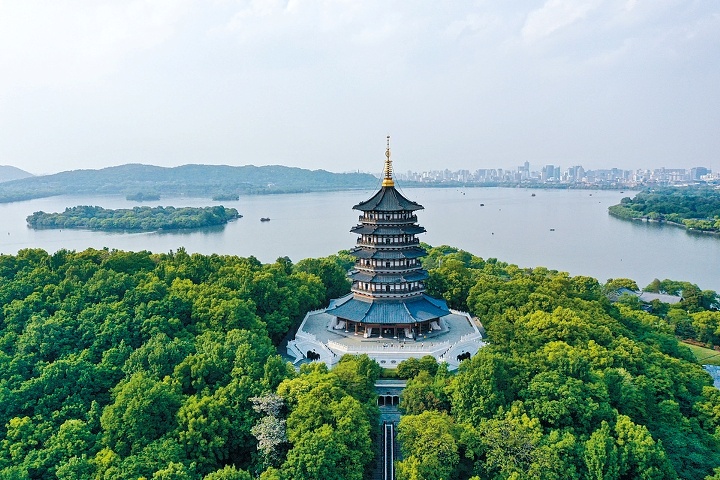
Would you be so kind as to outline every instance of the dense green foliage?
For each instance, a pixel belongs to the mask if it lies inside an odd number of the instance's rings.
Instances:
[[[369,174],[359,173],[333,173],[322,170],[310,170],[281,166],[261,166],[187,165],[171,168],[134,164],[128,164],[97,170],[81,170],[62,172],[57,174],[25,178],[0,184],[0,203],[67,194],[103,195],[108,194],[134,194],[151,189],[152,193],[163,196],[190,196],[210,198],[218,193],[251,194],[280,193],[293,193],[375,187],[378,183],[377,178]]]
[[[411,376],[400,404],[406,413],[398,428],[405,458],[398,465],[398,479],[535,478],[571,479],[704,478],[720,465],[720,393],[686,347],[681,346],[673,335],[675,326],[668,312],[681,311],[688,315],[714,316],[719,312],[704,310],[700,294],[686,300],[683,304],[656,314],[646,313],[639,305],[613,304],[605,297],[605,287],[630,284],[626,279],[612,280],[604,287],[595,279],[538,268],[522,269],[490,259],[486,261],[450,247],[430,248],[426,263],[430,270],[430,293],[443,296],[452,306],[468,308],[486,327],[490,344],[464,363],[453,377],[441,365],[435,370],[414,360],[398,366],[398,371]],[[676,281],[685,292],[698,287]],[[672,291],[673,282],[657,283]],[[705,295],[717,299],[714,291]]]
[[[666,221],[684,225],[689,229],[716,232],[720,231],[720,191],[711,187],[679,187],[649,190],[637,193],[634,198],[624,197],[620,204],[609,207],[609,213],[620,218],[629,219],[645,218],[658,221]]]
[[[304,364],[298,373],[277,354],[276,346],[307,312],[350,290],[344,272],[353,262],[346,254],[294,263],[284,257],[266,266],[251,257],[96,250],[82,252],[27,250],[0,259],[0,478],[249,480],[366,479],[374,461],[378,413],[373,385],[382,369],[365,356],[346,356],[329,372],[323,364]],[[655,305],[651,314],[632,302],[609,303],[607,290],[635,284],[629,279],[613,279],[602,286],[597,280],[539,268],[523,269],[445,246],[428,250],[429,290],[455,307],[467,309],[483,321],[490,342],[453,375],[429,356],[399,364],[397,375],[409,379],[400,404],[405,413],[398,429],[404,457],[397,465],[398,479],[629,479],[720,479],[720,392],[711,385],[711,379],[673,335],[680,328],[700,328],[703,333],[717,335],[717,295],[684,282],[654,281],[647,289],[684,295],[680,305]]]
[[[212,199],[215,201],[235,201],[239,200],[239,196],[238,194],[230,193],[222,193],[224,194],[219,194],[213,195]]]
[[[194,228],[223,225],[230,221],[240,217],[236,209],[221,206],[209,207],[190,207],[176,208],[171,206],[165,207],[135,207],[131,209],[107,209],[96,206],[67,207],[63,213],[47,213],[39,211],[27,217],[27,222],[30,227],[39,229],[52,228],[77,228],[99,230],[132,230],[145,231]]]
[[[98,250],[71,252],[63,250],[51,255],[41,250],[22,250],[15,256],[0,254],[0,478],[29,479],[139,479],[249,479],[267,468],[266,478],[334,478],[323,474],[296,477],[295,471],[335,468],[335,460],[343,460],[343,473],[335,478],[359,478],[373,456],[369,452],[376,412],[371,387],[379,367],[366,358],[348,358],[330,374],[317,365],[297,373],[277,355],[275,346],[306,311],[323,305],[329,287],[338,292],[342,285],[326,285],[311,269],[334,281],[345,260],[333,256],[294,266],[286,257],[266,266],[251,257],[189,255],[182,250],[168,254]],[[287,438],[276,431],[281,456],[268,458],[258,446],[269,442],[268,426],[282,426],[287,418]],[[280,385],[281,398],[277,409],[264,408]],[[317,455],[327,451],[336,456],[317,463]]]

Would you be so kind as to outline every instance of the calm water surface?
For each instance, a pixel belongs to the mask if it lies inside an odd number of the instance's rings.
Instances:
[[[428,230],[420,239],[434,246],[446,244],[458,247],[484,258],[492,257],[524,267],[543,266],[577,275],[589,275],[602,281],[618,277],[633,278],[642,288],[655,278],[691,281],[704,289],[720,290],[720,237],[687,233],[682,229],[664,225],[628,222],[609,217],[607,208],[632,192],[573,190],[536,190],[493,188],[464,189],[403,189],[404,195],[426,207],[418,213],[419,223]],[[357,237],[348,231],[358,222],[359,212],[352,210],[352,206],[372,196],[374,191],[360,191],[242,197],[239,201],[221,202],[191,198],[166,198],[143,205],[203,206],[221,204],[238,209],[244,217],[224,227],[192,231],[152,233],[110,233],[75,230],[32,230],[26,226],[25,217],[35,211],[58,212],[69,206],[96,205],[108,208],[128,208],[138,204],[119,197],[64,196],[0,205],[0,253],[13,254],[24,248],[42,248],[50,252],[60,249],[81,250],[89,247],[164,252],[184,247],[188,252],[229,254],[256,257],[263,262],[271,262],[280,256],[288,256],[294,261],[309,257],[325,256],[353,246]],[[271,222],[259,222],[261,217],[271,217]]]

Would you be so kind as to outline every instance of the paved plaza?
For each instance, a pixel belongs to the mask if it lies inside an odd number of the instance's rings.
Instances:
[[[391,336],[365,338],[352,332],[347,332],[341,328],[331,328],[337,318],[321,309],[307,314],[293,340],[288,343],[288,354],[299,361],[307,357],[310,351],[318,361],[324,362],[330,367],[336,363],[343,354],[366,354],[375,360],[383,367],[394,368],[402,361],[412,357],[419,358],[426,355],[431,355],[439,361],[447,362],[449,370],[456,369],[460,361],[457,357],[464,354],[474,355],[484,344],[479,328],[479,322],[463,312],[453,311],[448,315],[441,317],[439,323],[440,329],[414,339],[396,338]]]

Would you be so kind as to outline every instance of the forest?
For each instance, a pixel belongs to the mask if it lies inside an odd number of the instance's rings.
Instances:
[[[230,221],[241,217],[236,209],[221,206],[209,207],[153,207],[143,206],[130,209],[107,209],[96,206],[78,206],[66,208],[64,212],[56,213],[35,212],[27,218],[27,222],[30,227],[37,229],[58,229],[67,228],[101,230],[107,231],[116,230],[154,231],[159,230],[198,228],[212,226],[225,225]]]
[[[634,198],[624,197],[620,204],[609,207],[609,213],[619,218],[631,220],[644,218],[655,221],[665,221],[685,226],[689,230],[720,232],[720,190],[709,186],[695,186],[693,187],[679,187],[657,188],[637,193]]]
[[[277,345],[306,313],[349,291],[346,271],[354,262],[346,253],[294,263],[286,257],[265,265],[251,257],[189,254],[182,249],[164,254],[102,250],[48,252],[31,248],[0,259],[0,479],[252,479],[368,479],[373,467],[378,414],[373,385],[383,371],[366,356],[346,356],[331,370],[318,363],[305,364],[297,371],[278,355]],[[693,327],[696,335],[718,327],[717,294],[684,282],[657,280],[651,285],[659,291],[682,290],[683,302],[672,306],[657,305],[652,314],[628,297],[611,304],[605,294],[622,286],[633,286],[630,279],[597,280],[542,268],[522,268],[444,246],[427,249],[428,292],[482,319],[490,344],[452,373],[429,357],[400,363],[396,374],[409,380],[400,405],[405,413],[398,428],[404,458],[397,464],[398,480],[543,479],[720,478],[720,393],[686,347],[679,343],[675,334]]]

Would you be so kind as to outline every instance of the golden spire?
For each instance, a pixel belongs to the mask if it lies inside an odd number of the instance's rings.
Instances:
[[[392,176],[392,163],[390,157],[390,148],[389,143],[390,137],[388,134],[387,139],[387,144],[385,156],[386,156],[385,164],[384,169],[384,179],[383,177],[382,187],[389,187],[394,186],[394,182]]]

